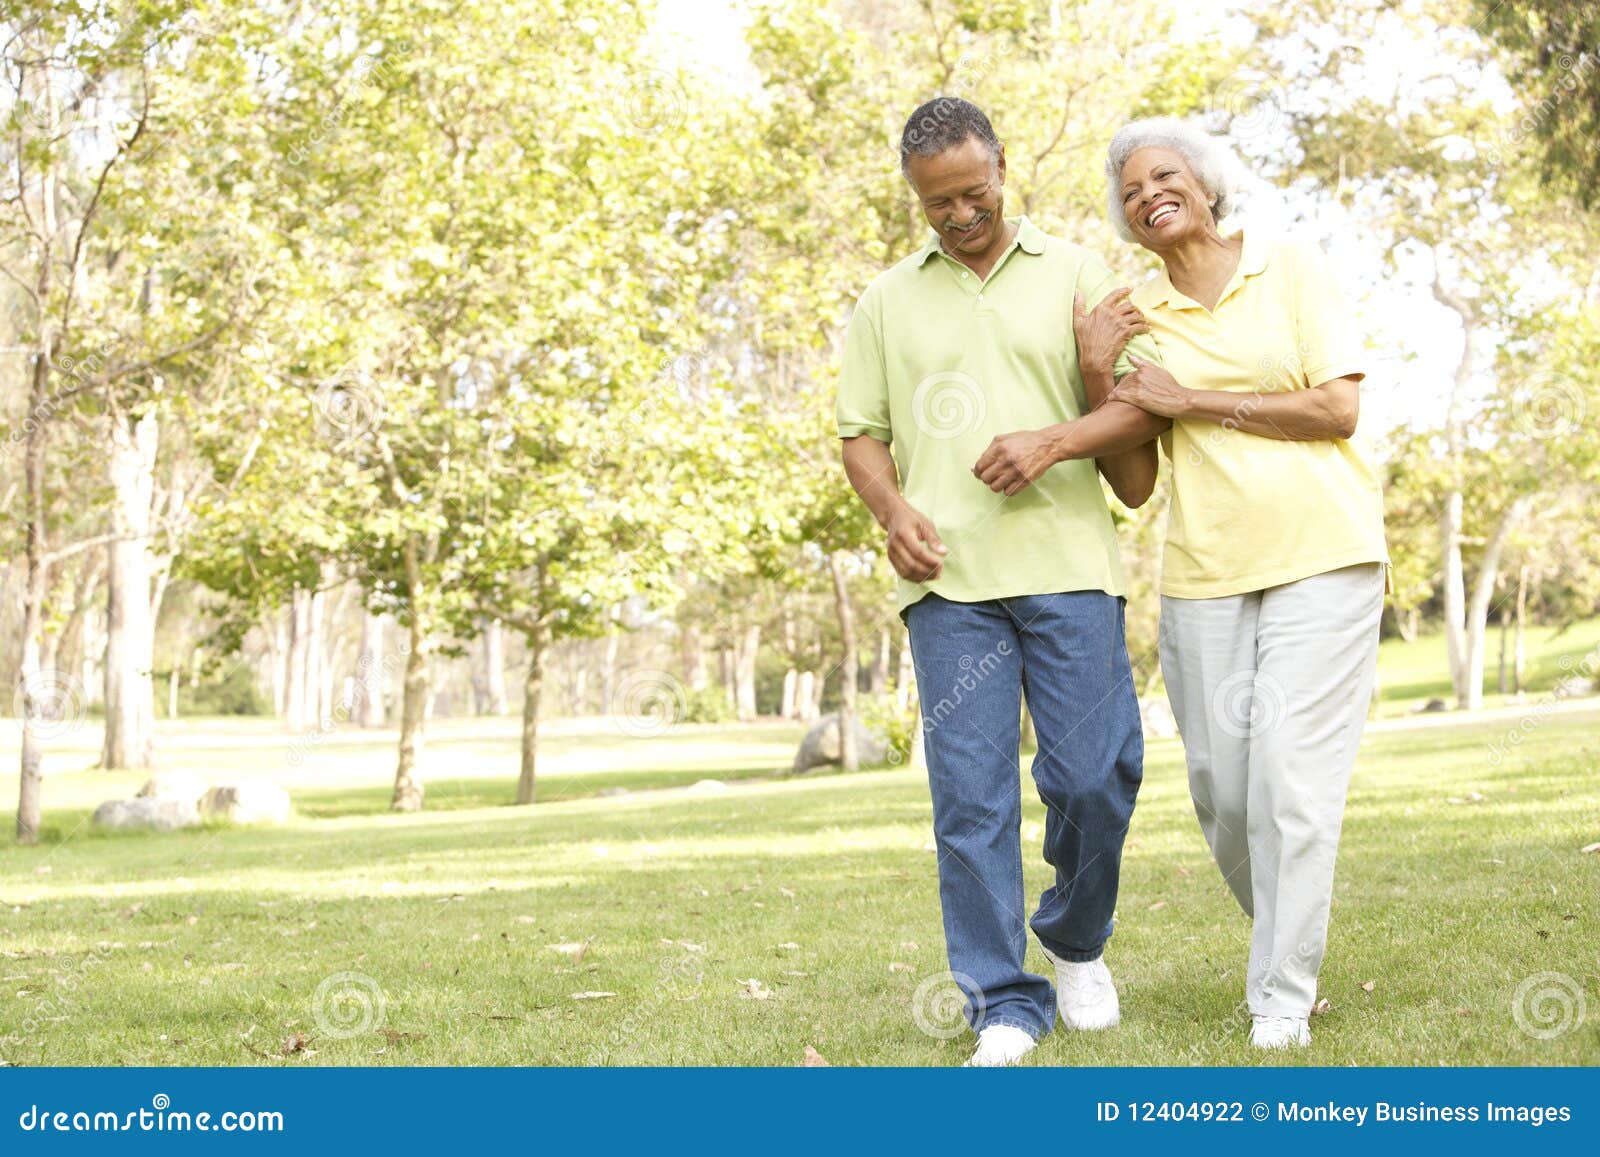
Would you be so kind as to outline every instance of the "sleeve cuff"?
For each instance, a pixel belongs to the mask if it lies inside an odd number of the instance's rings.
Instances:
[[[1366,371],[1352,364],[1344,364],[1336,363],[1327,367],[1314,370],[1308,369],[1306,373],[1306,379],[1309,386],[1313,388],[1339,378],[1350,377],[1361,379],[1366,376]]]
[[[841,440],[866,435],[886,444],[892,444],[892,436],[889,428],[857,423],[839,423],[838,428],[838,435]]]

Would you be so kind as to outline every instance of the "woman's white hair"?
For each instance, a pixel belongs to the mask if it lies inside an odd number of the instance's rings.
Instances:
[[[1242,185],[1243,167],[1235,154],[1219,139],[1192,125],[1171,117],[1156,117],[1133,121],[1121,128],[1112,139],[1107,155],[1108,215],[1111,224],[1122,239],[1131,242],[1136,240],[1127,222],[1122,200],[1122,170],[1131,154],[1142,148],[1157,147],[1174,151],[1182,156],[1209,197],[1213,218],[1220,223],[1234,209]]]

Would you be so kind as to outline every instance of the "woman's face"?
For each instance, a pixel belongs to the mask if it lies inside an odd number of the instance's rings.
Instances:
[[[1181,154],[1166,148],[1150,146],[1134,151],[1124,164],[1121,175],[1122,208],[1128,225],[1138,243],[1150,250],[1168,249],[1192,235],[1203,233],[1215,224],[1210,205],[1211,199]]]

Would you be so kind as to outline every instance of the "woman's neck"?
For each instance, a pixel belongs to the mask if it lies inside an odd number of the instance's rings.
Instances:
[[[1211,228],[1202,233],[1182,239],[1169,248],[1156,251],[1166,267],[1168,277],[1175,289],[1209,309],[1214,308],[1223,289],[1238,267],[1242,246],[1242,236],[1225,238]]]

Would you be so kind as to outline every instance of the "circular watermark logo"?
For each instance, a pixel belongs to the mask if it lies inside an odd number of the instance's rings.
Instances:
[[[685,695],[681,683],[667,671],[647,669],[628,673],[618,682],[611,705],[611,715],[623,733],[636,737],[649,738],[661,735],[683,719],[687,708]]]
[[[382,988],[372,976],[356,972],[340,972],[328,976],[318,985],[313,997],[313,1015],[318,1028],[324,1036],[336,1039],[349,1039],[375,1031],[384,1023],[386,1012],[386,998]]]
[[[962,371],[940,371],[926,377],[917,385],[912,398],[912,418],[918,430],[930,437],[942,440],[956,438],[976,430],[986,414],[986,399],[978,382],[973,376]]]
[[[953,1039],[967,1031],[970,1022],[965,1013],[970,1003],[973,1022],[980,1018],[985,1006],[981,988],[973,978],[964,974],[946,971],[929,976],[921,982],[913,994],[912,1011],[915,1023],[924,1034],[939,1040]]]
[[[1254,670],[1236,671],[1222,680],[1212,692],[1211,709],[1214,720],[1223,732],[1235,738],[1245,738],[1269,733],[1281,725],[1287,715],[1287,695],[1282,683],[1270,675]]]
[[[12,714],[20,728],[26,723],[34,735],[41,741],[55,740],[74,732],[82,725],[86,712],[84,688],[79,680],[66,671],[54,668],[44,668],[20,679],[14,692]]]
[[[1555,972],[1542,972],[1528,977],[1519,984],[1512,998],[1512,1014],[1517,1027],[1528,1036],[1542,1040],[1555,1039],[1582,1024],[1586,1014],[1586,999],[1581,984],[1571,976]]]

